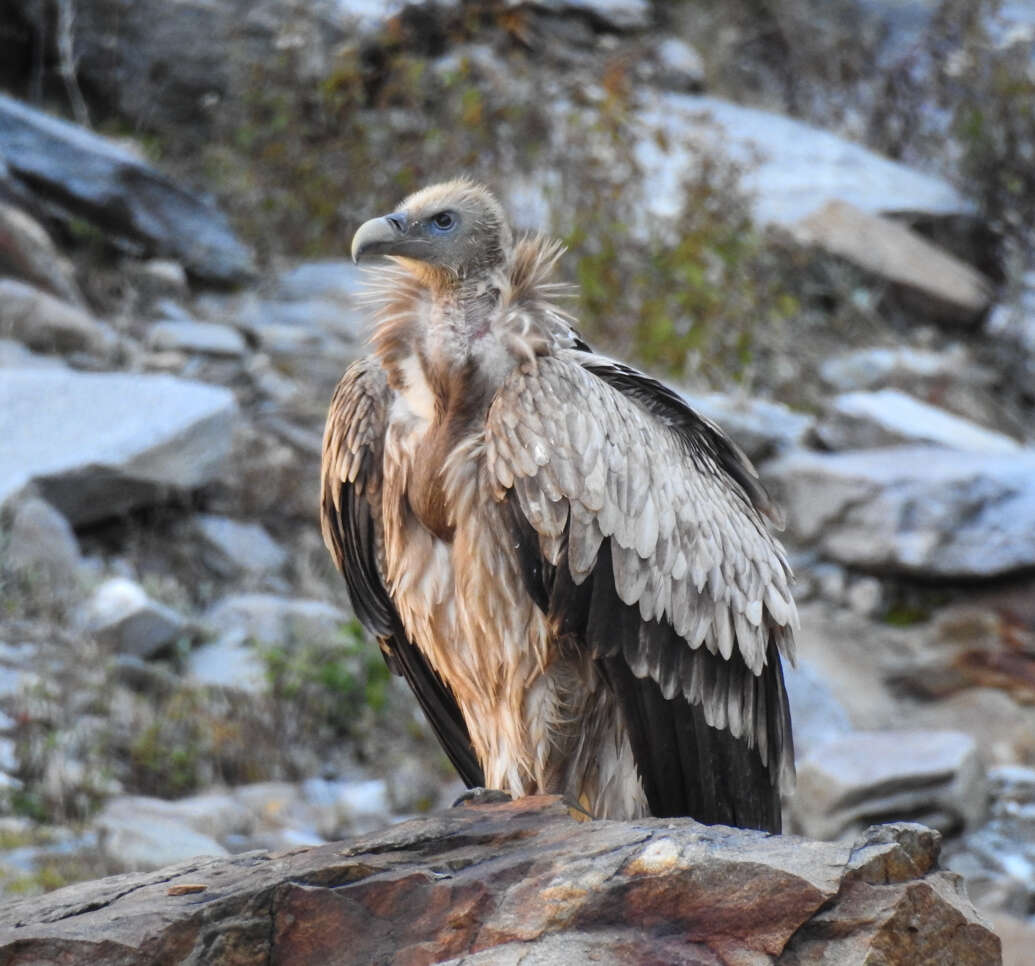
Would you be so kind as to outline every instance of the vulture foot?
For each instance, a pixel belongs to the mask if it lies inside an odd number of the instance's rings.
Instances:
[[[512,796],[504,791],[480,787],[476,787],[467,790],[454,801],[452,807],[498,804],[512,801]]]

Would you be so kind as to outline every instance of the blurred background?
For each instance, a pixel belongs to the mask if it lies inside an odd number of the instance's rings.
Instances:
[[[549,231],[569,245],[562,272],[579,286],[577,309],[586,339],[669,380],[741,443],[785,505],[802,621],[799,668],[790,672],[801,781],[786,810],[789,828],[819,838],[850,836],[870,822],[909,817],[945,833],[947,863],[966,877],[972,897],[1020,947],[1035,938],[1035,192],[1035,2],[1002,0],[451,0],[428,4],[363,0],[4,0],[0,20],[0,891],[22,896],[113,871],[157,867],[193,854],[289,847],[347,836],[448,803],[460,789],[409,695],[356,623],[318,534],[317,479],[323,416],[337,377],[366,348],[360,274],[345,260],[353,229],[425,183],[467,173],[496,190],[519,229]]]

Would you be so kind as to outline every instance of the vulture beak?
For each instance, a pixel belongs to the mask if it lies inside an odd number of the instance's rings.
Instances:
[[[355,234],[351,246],[351,255],[354,263],[358,263],[364,255],[392,254],[396,246],[405,239],[408,222],[407,215],[403,212],[399,212],[372,219],[362,224]]]

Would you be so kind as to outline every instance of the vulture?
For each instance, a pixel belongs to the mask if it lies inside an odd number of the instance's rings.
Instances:
[[[765,521],[778,515],[745,455],[717,426],[695,413],[678,394],[639,370],[591,350],[562,306],[569,287],[550,280],[564,247],[540,235],[515,239],[496,197],[479,184],[458,179],[418,190],[391,213],[363,223],[351,243],[354,262],[373,260],[369,295],[375,307],[370,355],[350,365],[333,393],[323,443],[321,510],[323,539],[344,577],[356,616],[377,639],[390,669],[406,678],[451,762],[469,788],[497,789],[514,796],[555,793],[592,818],[691,816],[699,822],[780,831],[781,802],[794,776],[791,723],[780,658],[792,659],[796,619],[787,560]]]

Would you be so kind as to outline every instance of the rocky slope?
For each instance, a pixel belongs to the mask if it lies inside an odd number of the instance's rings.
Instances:
[[[521,227],[556,231],[570,243],[564,272],[583,287],[576,308],[592,341],[668,374],[701,412],[730,429],[786,504],[802,614],[801,663],[789,676],[802,783],[786,807],[789,827],[814,837],[851,839],[875,821],[922,820],[946,835],[946,860],[1016,948],[1023,950],[1035,896],[1035,539],[1035,394],[1035,273],[1021,220],[1004,211],[1005,175],[1024,148],[1023,112],[1009,112],[1008,90],[1023,91],[1035,11],[1025,2],[954,21],[953,3],[786,3],[778,16],[747,7],[627,2],[398,4],[374,15],[365,3],[159,4],[77,0],[73,22],[39,19],[41,5],[19,2],[0,44],[0,260],[0,867],[6,892],[38,892],[81,877],[154,868],[194,856],[318,845],[436,807],[456,789],[418,714],[353,621],[316,527],[316,479],[323,414],[335,381],[366,339],[360,274],[342,258],[351,227],[422,180],[463,169],[491,180]],[[77,87],[88,119],[110,132],[132,127],[148,150],[73,123]],[[1009,186],[1015,215],[1030,203],[1021,169]],[[993,131],[963,125],[979,94]],[[836,41],[853,24],[868,67]]]

